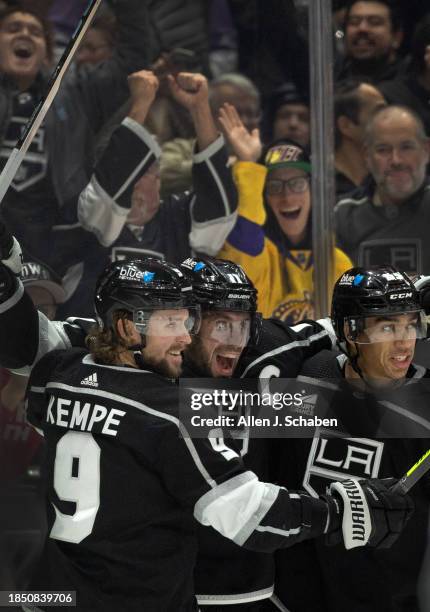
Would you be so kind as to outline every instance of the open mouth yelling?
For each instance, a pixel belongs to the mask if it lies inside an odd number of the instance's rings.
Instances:
[[[280,210],[279,212],[282,217],[287,220],[296,220],[299,216],[301,211],[301,207],[297,207],[295,208]]]
[[[23,40],[18,40],[13,46],[12,50],[15,56],[16,57],[21,60],[26,60],[31,58],[34,53],[34,48],[31,42]]]
[[[232,375],[235,368],[240,355],[236,353],[226,353],[219,353],[215,355],[215,368],[217,376],[228,377]]]

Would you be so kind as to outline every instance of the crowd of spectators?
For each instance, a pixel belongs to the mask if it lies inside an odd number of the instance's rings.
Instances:
[[[259,290],[259,308],[263,313],[292,323],[313,315],[312,206],[319,205],[311,197],[312,150],[307,31],[301,19],[308,3],[289,0],[264,0],[105,0],[80,46],[59,91],[1,205],[0,216],[23,246],[28,275],[43,281],[34,300],[62,316],[93,316],[90,300],[95,280],[107,262],[146,254],[178,263],[191,254],[226,257],[242,265]],[[430,248],[427,241],[430,108],[430,7],[423,9],[425,3],[388,0],[334,2],[334,99],[336,200],[333,204],[336,231],[335,278],[353,265],[391,264],[408,273],[430,274]],[[0,163],[5,164],[39,98],[45,94],[48,78],[78,22],[87,1],[51,0],[0,0]],[[14,379],[3,374],[1,403],[8,408],[23,396]]]
[[[250,259],[245,268],[258,283],[261,309],[265,314],[292,321],[312,312],[313,273],[311,236],[310,183],[312,160],[308,66],[297,70],[297,49],[307,58],[306,2],[274,2],[270,17],[258,0],[246,4],[237,0],[214,0],[210,4],[180,0],[160,4],[149,0],[105,0],[84,39],[56,98],[2,204],[1,216],[20,241],[27,256],[51,267],[62,278],[66,296],[60,315],[92,315],[88,294],[100,269],[108,259],[148,253],[175,261],[190,253],[223,254],[243,263],[243,254],[231,248],[239,239]],[[335,214],[337,247],[336,274],[341,260],[348,264],[390,263],[412,272],[427,273],[425,249],[419,229],[425,212],[421,194],[425,194],[430,60],[430,16],[416,8],[418,20],[413,33],[401,2],[361,0],[333,4],[333,28],[336,32],[334,79],[335,169],[336,191]],[[2,144],[0,156],[5,163],[46,84],[49,73],[78,21],[83,2],[73,6],[61,0],[3,1],[0,34]],[[296,193],[281,175],[287,171],[267,164],[262,152],[281,156],[295,149],[310,160],[303,172],[303,193]],[[403,113],[413,113],[418,134],[402,130],[399,110],[386,116],[390,127],[397,116],[400,129],[389,129],[389,142],[380,142],[380,121],[372,122],[373,113],[386,104],[405,107]],[[250,138],[256,147],[252,159],[242,157],[220,117],[230,105],[236,110],[244,144]],[[268,270],[260,265],[263,235],[278,254]],[[290,238],[303,213],[305,230],[297,241]],[[381,198],[385,182],[393,182],[393,198]],[[418,217],[409,214],[411,196],[420,208]],[[272,183],[284,179],[280,193],[273,194]],[[407,232],[402,218],[414,219],[413,228]],[[309,202],[300,214],[297,198]],[[377,164],[385,147],[383,170]],[[257,240],[254,223],[264,230]],[[192,102],[199,98],[198,111]]]

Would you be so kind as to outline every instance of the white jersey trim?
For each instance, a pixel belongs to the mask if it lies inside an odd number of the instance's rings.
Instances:
[[[289,351],[295,348],[301,347],[308,346],[313,342],[317,341],[328,335],[327,329],[324,329],[319,332],[303,340],[297,340],[281,346],[260,356],[248,365],[242,374],[240,378],[244,378],[248,371],[253,367],[259,363],[270,357]]]
[[[240,546],[244,544],[260,523],[278,497],[279,486],[261,482],[253,472],[247,471],[236,476],[221,484],[201,497],[195,505],[194,516],[201,524],[211,526],[224,536],[230,539]],[[240,507],[240,512],[236,511]]]
[[[49,382],[45,387],[65,390],[74,393],[94,395],[98,397],[104,397],[136,408],[141,411],[171,422],[178,428],[199,472],[211,488],[217,487],[217,483],[213,480],[202,463],[200,458],[189,433],[183,424],[179,419],[169,414],[163,413],[144,404],[120,395],[98,389],[94,389],[83,387],[76,387],[62,383]],[[134,371],[132,368],[130,371]]]
[[[421,425],[430,431],[430,421],[427,420],[403,408],[388,401],[379,401],[380,404],[395,412],[396,412]]]
[[[214,594],[215,595],[197,594],[196,596],[197,600],[200,605],[229,605],[249,603],[263,600],[272,597],[274,590],[274,583],[270,587],[246,593],[226,595]]]
[[[210,144],[203,150],[193,154],[193,162],[196,163],[207,162],[209,158],[213,156],[216,153],[221,150],[225,143],[224,137],[220,134],[215,141]]]
[[[231,214],[204,222],[197,222],[193,219],[191,229],[189,236],[190,247],[196,252],[203,252],[214,257],[221,249],[230,232],[232,231],[237,219],[237,210]]]
[[[122,125],[133,131],[135,135],[139,137],[146,145],[150,150],[153,155],[158,159],[162,156],[162,151],[160,147],[149,131],[143,126],[130,117],[126,116],[122,122]]]
[[[123,366],[114,366],[98,363],[96,363],[91,355],[86,355],[82,360],[82,364],[94,366],[106,369],[110,369],[124,371],[125,367]],[[131,373],[150,374],[154,375],[154,372],[149,370],[145,370],[135,367],[137,368],[126,368],[127,373]]]
[[[0,304],[0,314],[5,312],[17,304],[23,295],[24,293],[24,288],[22,282],[17,278],[18,285],[16,290],[10,298],[4,302]]]
[[[84,229],[93,233],[101,244],[106,247],[112,244],[119,236],[123,228],[130,209],[122,207],[104,190],[93,175],[89,183],[79,197],[78,206],[78,218]]]
[[[52,350],[71,348],[71,342],[64,328],[64,322],[58,321],[51,321],[40,311],[38,311],[39,325],[38,336],[39,336],[37,353],[32,366],[20,369],[20,373],[25,373],[29,375],[32,367],[45,355]]]

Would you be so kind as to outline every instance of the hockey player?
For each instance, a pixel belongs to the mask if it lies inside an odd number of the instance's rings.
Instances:
[[[227,377],[244,375],[248,378],[279,376],[292,377],[297,375],[304,358],[311,356],[319,350],[332,348],[334,334],[317,323],[311,321],[301,324],[295,330],[276,320],[260,320],[256,312],[256,291],[239,266],[230,262],[188,258],[182,265],[182,270],[190,277],[195,295],[203,310],[201,330],[185,352],[185,376]],[[196,568],[195,580],[200,603],[223,604],[227,602],[246,603],[250,606],[272,595],[274,582],[274,565],[272,555],[244,550],[208,529],[201,528],[199,535],[200,556]],[[84,347],[86,338],[95,320],[72,320],[50,323],[41,313],[37,316],[25,293],[21,293],[19,284],[16,292],[12,273],[2,269],[8,279],[10,292],[3,295],[3,310],[0,314],[0,324],[4,332],[0,338],[0,349],[4,363],[14,368],[24,368],[24,373],[44,354],[53,348],[76,346]],[[244,440],[240,452],[248,467],[264,480],[270,477],[269,466],[272,454],[266,440]],[[18,247],[15,243],[14,253],[6,263],[10,268],[15,257],[15,265],[19,267]],[[3,241],[8,254],[12,237],[4,232]],[[238,573],[235,568],[240,565],[244,571]],[[226,334],[226,329],[235,330],[233,334]],[[231,571],[225,571],[226,564]]]
[[[234,544],[229,545],[226,539],[209,532],[205,535],[200,529],[200,545],[203,551],[196,569],[196,579],[201,603],[254,602],[271,595],[273,588],[273,563],[270,555],[253,552],[247,554]],[[256,292],[238,265],[225,262],[215,262],[188,259],[183,268],[192,277],[194,290],[199,302],[203,307],[203,328],[207,319],[222,329],[227,315],[230,325],[232,316],[250,317],[248,329],[255,341],[260,323],[255,314]],[[331,346],[331,338],[325,329],[312,322],[298,326],[297,330],[287,328],[278,321],[262,321],[260,348],[248,346],[239,363],[240,369],[245,375],[257,376],[262,371],[263,376],[280,375],[295,376],[304,357],[322,348]],[[59,346],[81,345],[88,329],[84,321],[46,326],[43,316],[39,314],[39,327],[36,320],[25,330],[28,352],[25,363],[31,363],[52,346],[55,339]],[[231,375],[235,364],[231,363],[229,373],[225,368],[231,356],[219,354],[222,343],[216,338],[208,338],[199,344],[200,350],[189,354],[186,360],[186,375]],[[244,441],[241,453],[247,465],[261,477],[267,477],[269,457],[265,441],[253,440],[248,444]],[[16,302],[12,309],[16,317],[8,316],[6,308],[1,316],[6,318],[8,331],[13,330],[13,321],[18,315],[30,323],[32,319],[24,294],[17,298],[14,292],[8,303]],[[240,335],[241,345],[234,348],[237,354],[243,350],[248,338]],[[23,365],[23,355],[14,353],[19,362],[13,365]],[[247,571],[240,573],[234,570],[238,564]],[[218,354],[223,365],[221,373],[217,362]],[[272,364],[270,372],[266,371],[268,358]],[[13,254],[6,263],[11,267],[14,259]],[[200,353],[206,344],[209,348],[208,352]],[[41,335],[38,344],[37,340],[37,326]],[[226,558],[231,562],[226,567]],[[206,326],[206,331],[214,328]]]
[[[45,435],[48,488],[49,536],[31,588],[37,590],[77,590],[77,610],[150,610],[156,612],[184,612],[196,610],[192,577],[196,545],[192,517],[240,545],[267,552],[327,533],[335,537],[342,522],[342,536],[346,548],[367,545],[384,546],[400,533],[412,512],[409,497],[392,493],[382,481],[333,483],[327,496],[316,499],[262,482],[246,468],[235,451],[210,439],[191,439],[179,415],[178,387],[172,379],[181,372],[181,353],[198,327],[199,314],[188,279],[171,263],[149,260],[111,264],[99,280],[95,301],[99,327],[88,340],[90,351],[79,349],[49,352],[32,369],[28,393],[28,419]],[[355,527],[357,502],[362,510],[363,537],[357,538]]]
[[[332,395],[332,408],[339,416],[348,415],[345,421],[354,418],[354,436],[340,437],[320,428],[311,442],[301,440],[289,445],[281,462],[282,484],[288,482],[289,486],[302,487],[312,495],[317,495],[335,479],[346,478],[384,477],[391,474],[399,478],[430,446],[430,419],[428,408],[427,370],[413,363],[416,340],[426,336],[422,300],[408,276],[389,265],[369,268],[352,268],[339,279],[333,293],[332,318],[342,353],[338,355],[324,351],[307,362],[301,373],[314,379],[315,389],[320,391],[330,383],[338,386],[339,392]],[[356,612],[405,612],[419,609],[417,598],[417,582],[425,548],[430,495],[430,480],[426,477],[411,490],[417,509],[413,521],[387,554],[375,551],[355,551],[354,556],[344,558],[338,546],[330,549],[317,542],[304,544],[295,548],[295,554],[278,553],[278,577],[276,591],[286,605],[297,612],[312,610],[318,612],[352,609]]]
[[[21,271],[20,245],[0,221],[0,325],[3,331],[0,337],[0,363],[5,367],[28,374],[34,364],[49,350],[74,346],[85,347],[85,339],[95,320],[69,318],[66,322],[51,322],[41,313],[36,311],[17,277]],[[324,320],[318,322],[308,321],[292,328],[277,320],[262,320],[258,344],[242,342],[240,349],[241,359],[237,360],[238,354],[230,358],[225,355],[218,356],[216,351],[208,351],[196,368],[199,355],[194,359],[189,374],[228,377],[232,375],[243,377],[269,378],[273,376],[294,377],[298,372],[304,359],[323,349],[331,349],[335,343],[335,336],[331,325]],[[256,301],[256,292],[238,264],[220,262],[222,267],[206,264],[208,260],[188,258],[183,264],[183,273],[192,274],[192,281],[199,303],[204,309],[204,313],[209,310],[240,310],[249,312],[252,319],[252,334],[255,340],[260,326],[255,315]],[[227,301],[227,294],[245,286],[244,297]]]
[[[203,322],[199,337],[195,338],[196,350],[186,350],[185,376],[232,376],[234,369],[247,377],[295,376],[304,358],[332,345],[331,335],[317,323],[311,321],[290,329],[279,321],[259,321],[256,312],[256,291],[239,266],[230,262],[189,259],[182,266],[183,271],[190,275],[195,295],[203,309]],[[201,528],[199,535],[199,546],[201,552],[196,568],[196,584],[200,604],[246,603],[250,606],[255,602],[271,596],[273,589],[273,561],[270,555],[254,552],[247,552],[208,529]],[[24,336],[28,351],[26,364],[31,363],[56,343],[61,346],[82,346],[91,322],[80,320],[52,325],[46,328],[44,318],[39,314],[39,344],[32,327]],[[266,440],[244,440],[240,452],[246,463],[262,479],[269,478],[270,453]],[[24,294],[11,309],[31,321]],[[237,339],[235,345],[225,339],[225,327],[233,329],[235,323],[249,322],[248,326],[238,326],[234,335]],[[7,316],[8,332],[13,331],[13,320],[17,317]],[[258,334],[261,342],[254,345]],[[239,574],[236,570],[238,565],[243,569]],[[19,366],[24,364],[19,354]],[[254,341],[247,344],[248,336]]]
[[[287,327],[282,321],[262,319],[256,311],[257,292],[239,265],[231,262],[206,258],[188,258],[180,267],[189,275],[195,296],[202,309],[202,323],[199,332],[185,351],[183,376],[224,378],[237,377],[256,378],[254,391],[258,391],[259,377],[268,378],[274,375],[295,377],[306,357],[324,348],[331,349],[332,337],[318,322],[304,322],[296,328]],[[244,612],[259,610],[272,595],[274,587],[274,555],[244,549],[222,537],[213,530],[198,525],[198,552],[194,576],[198,602],[202,610],[240,610]],[[270,480],[278,446],[276,440],[249,437],[249,432],[239,428],[229,432],[236,438],[244,464],[263,480]]]

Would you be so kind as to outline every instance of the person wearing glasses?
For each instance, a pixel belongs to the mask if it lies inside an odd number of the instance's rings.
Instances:
[[[310,188],[311,166],[308,154],[298,143],[287,139],[278,139],[268,146],[263,156],[263,164],[257,164],[262,149],[258,129],[248,132],[232,105],[226,104],[220,110],[220,121],[224,129],[224,133],[239,160],[234,167],[234,175],[239,195],[238,219],[218,257],[231,260],[241,265],[258,290],[259,300],[258,307],[265,317],[274,317],[292,324],[304,318],[314,318],[313,297],[313,267]],[[332,283],[352,265],[348,257],[337,248]]]

